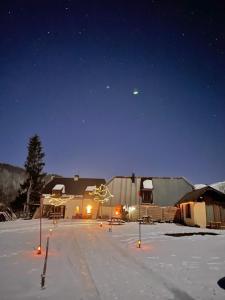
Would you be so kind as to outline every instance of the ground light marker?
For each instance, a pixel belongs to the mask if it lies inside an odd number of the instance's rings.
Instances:
[[[37,254],[40,255],[41,255],[41,246],[39,245],[37,249]]]
[[[41,195],[40,200],[40,223],[39,232],[40,236],[39,245],[37,249],[37,254],[40,255],[41,255],[42,249],[42,217],[43,203],[43,199]]]
[[[138,240],[138,248],[141,248],[141,240]]]

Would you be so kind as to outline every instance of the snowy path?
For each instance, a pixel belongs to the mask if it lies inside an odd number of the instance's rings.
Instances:
[[[135,243],[137,239],[137,224],[128,224],[121,226],[114,226],[111,234],[106,225],[100,228],[97,223],[60,222],[54,230],[50,238],[50,248],[46,282],[46,289],[40,290],[40,276],[43,266],[43,256],[36,255],[32,248],[37,245],[38,237],[38,221],[18,221],[5,223],[0,228],[0,263],[1,269],[0,282],[1,300],[25,299],[86,300],[99,300],[174,299],[190,300],[195,299],[225,299],[225,291],[216,286],[216,281],[225,276],[224,233],[219,236],[201,237],[197,236],[185,238],[173,238],[164,236],[164,232],[184,231],[199,231],[199,229],[183,227],[172,224],[161,224],[143,227],[143,249],[137,249]],[[49,233],[49,228],[53,226],[50,221],[45,221],[43,227],[43,234],[45,238]],[[200,255],[198,249],[201,244],[210,246]]]

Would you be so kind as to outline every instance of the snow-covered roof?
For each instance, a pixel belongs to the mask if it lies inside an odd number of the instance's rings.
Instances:
[[[85,190],[85,191],[90,192],[95,190],[96,188],[96,186],[87,186]]]
[[[208,185],[204,184],[195,184],[194,187],[195,190],[201,189],[205,187],[209,186],[223,193],[225,193],[225,181],[223,182],[219,182],[212,184]]]
[[[143,181],[143,185],[144,189],[153,189],[153,185],[152,181],[153,180],[147,179]]]
[[[194,187],[195,191],[196,190],[203,188],[207,186],[206,184],[195,184]]]
[[[225,193],[225,181],[223,182],[218,182],[210,185],[210,186],[219,191],[223,193]]]
[[[61,184],[56,184],[53,188],[52,190],[58,191],[62,191],[62,193],[65,193],[65,186]]]
[[[93,178],[79,178],[79,180],[74,181],[74,178],[55,177],[55,178],[48,183],[44,188],[43,190],[43,194],[51,194],[54,187],[60,185],[64,185],[65,187],[65,193],[68,195],[83,195],[85,191],[88,186],[95,186],[99,187],[101,184],[105,184],[105,179]]]

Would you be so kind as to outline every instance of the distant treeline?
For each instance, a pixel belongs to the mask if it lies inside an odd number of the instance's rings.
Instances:
[[[15,166],[9,164],[1,163],[0,164],[0,203],[7,205],[11,204],[9,203],[13,201],[14,201],[18,194],[18,189],[19,191],[20,186],[24,181],[26,177],[25,169]],[[46,175],[45,180],[47,183],[51,178],[51,176],[60,176],[58,175],[53,174],[50,174]]]

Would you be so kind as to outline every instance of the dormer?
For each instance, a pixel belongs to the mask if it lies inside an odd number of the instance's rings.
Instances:
[[[79,175],[74,175],[74,181],[78,181],[79,179]]]
[[[60,196],[59,197],[63,195],[61,194],[65,194],[65,186],[61,184],[58,184],[54,186],[52,190],[52,195],[56,196]]]

